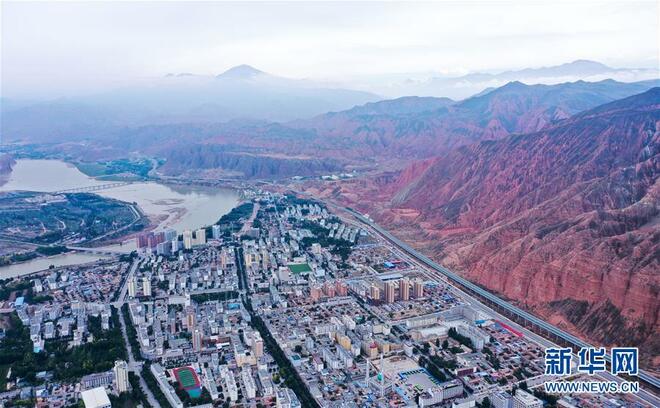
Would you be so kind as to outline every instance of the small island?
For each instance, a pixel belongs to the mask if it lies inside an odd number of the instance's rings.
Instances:
[[[100,242],[143,229],[148,222],[135,205],[117,200],[87,193],[72,193],[60,194],[20,191],[0,193],[0,266],[28,260],[40,256],[51,256],[68,250],[67,246]]]

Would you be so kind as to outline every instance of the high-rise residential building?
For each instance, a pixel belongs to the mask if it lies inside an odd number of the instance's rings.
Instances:
[[[138,249],[143,249],[147,247],[149,243],[149,238],[150,234],[148,233],[141,233],[143,234],[138,234],[136,241]]]
[[[260,333],[255,331],[253,334],[253,342],[252,340],[253,346],[253,352],[255,356],[257,359],[263,356],[264,349],[263,340],[260,334]]]
[[[171,252],[172,254],[176,254],[181,248],[181,244],[179,240],[178,242],[178,238],[176,238],[171,241]]]
[[[337,280],[335,283],[337,296],[347,296],[348,294],[348,285],[342,280]]]
[[[392,281],[388,281],[384,283],[385,301],[387,303],[393,303],[395,300],[395,287],[393,282]]]
[[[150,277],[144,277],[143,280],[143,295],[148,297],[152,296],[152,292],[151,285]]]
[[[169,255],[170,253],[171,245],[171,241],[167,241],[159,243],[158,244],[156,248],[156,253],[159,255]]]
[[[172,241],[176,239],[177,239],[177,231],[171,228],[169,228],[164,231],[164,241]]]
[[[232,371],[231,372],[225,364],[220,367],[220,376],[224,381],[223,388],[225,396],[231,401],[238,401],[238,387],[236,383],[235,378]]]
[[[154,234],[154,243],[153,247],[155,247],[160,243],[164,242],[166,236],[164,231],[162,231]]]
[[[122,360],[115,361],[114,370],[115,378],[117,389],[119,393],[126,392],[129,390],[128,367],[126,362]]]
[[[458,325],[456,328],[457,333],[470,339],[472,343],[474,349],[481,351],[485,345],[489,343],[490,337],[487,333],[475,326]]]
[[[251,369],[248,367],[243,367],[241,374],[241,378],[244,386],[245,392],[245,396],[249,399],[253,399],[256,397],[256,393],[257,389],[256,384],[252,375]]]
[[[322,294],[322,290],[320,286],[318,285],[313,285],[310,289],[310,297],[313,302],[317,301],[321,298]]]
[[[324,285],[324,291],[325,295],[331,298],[335,296],[335,285],[329,282],[326,282]]]
[[[196,230],[195,234],[194,245],[202,245],[206,243],[206,230],[203,228]]]
[[[127,283],[128,287],[128,296],[132,298],[135,298],[137,293],[137,282],[135,278],[131,277]]]
[[[410,283],[408,278],[404,278],[399,281],[399,297],[401,301],[408,301],[410,297]]]
[[[186,311],[186,323],[188,331],[192,332],[194,330],[196,322],[196,317],[194,308],[190,307],[188,307]]]
[[[212,235],[213,239],[220,239],[222,235],[222,233],[220,225],[213,225],[212,228]]]
[[[191,230],[185,230],[183,233],[183,243],[184,249],[191,249],[193,245],[194,241],[193,240],[193,234]]]
[[[422,279],[418,278],[416,278],[414,282],[413,291],[413,296],[416,298],[420,298],[424,297],[424,283]]]
[[[202,348],[202,342],[203,336],[202,332],[198,329],[196,329],[193,334],[192,338],[193,342],[193,349],[196,351],[200,351]]]
[[[223,248],[220,254],[220,266],[222,269],[226,269],[228,264],[230,263],[229,261],[231,260],[232,256],[228,251],[226,248]]]
[[[379,287],[374,284],[371,285],[370,291],[371,299],[376,300],[380,300],[380,291]]]
[[[265,253],[265,251],[262,253],[260,257],[261,263],[261,268],[264,270],[268,270],[269,268],[270,258],[269,254]]]

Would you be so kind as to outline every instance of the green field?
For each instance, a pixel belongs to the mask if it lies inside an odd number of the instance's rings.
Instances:
[[[196,382],[191,369],[189,368],[182,368],[184,369],[177,370],[177,373],[178,379],[183,388],[185,389],[196,386]]]
[[[114,179],[134,179],[138,180],[147,178],[149,173],[154,165],[150,159],[142,158],[144,159],[123,159],[101,162],[79,162],[75,163],[76,167],[82,172],[88,176],[102,178],[107,180]],[[122,177],[115,177],[120,175]]]
[[[298,274],[310,272],[312,271],[310,267],[307,263],[303,263],[299,264],[289,264],[288,266],[290,270],[293,274]]]

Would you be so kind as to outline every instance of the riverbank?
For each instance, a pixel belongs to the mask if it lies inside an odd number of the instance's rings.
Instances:
[[[143,224],[140,231],[157,230],[171,228],[181,232],[187,229],[193,230],[211,225],[238,205],[241,195],[238,190],[220,187],[192,185],[168,180],[163,182],[153,181],[133,183],[95,192],[98,196],[130,203],[131,207],[142,215]],[[85,175],[72,165],[59,160],[35,160],[19,159],[16,163],[6,184],[0,187],[0,191],[24,190],[50,192],[75,188],[99,186],[108,183]],[[48,259],[48,263],[44,262],[44,258],[39,258],[6,267],[0,267],[0,277],[10,274],[16,276],[16,268],[23,267],[27,273],[36,271],[35,268],[47,269],[52,264],[59,266],[71,265],[76,260],[88,261],[99,255],[67,253]],[[129,252],[135,249],[135,231],[127,227],[118,232],[114,231],[103,238],[91,242],[95,248],[104,249],[114,252]]]

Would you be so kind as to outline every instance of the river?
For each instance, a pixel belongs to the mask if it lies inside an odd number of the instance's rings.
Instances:
[[[186,229],[196,229],[213,223],[237,205],[239,200],[238,192],[232,189],[162,184],[154,182],[140,182],[97,192],[100,195],[138,204],[143,211],[153,220],[158,223],[157,229],[171,227],[180,232]],[[0,191],[22,190],[50,192],[82,187],[87,187],[110,183],[107,181],[94,179],[81,172],[73,165],[57,160],[32,160],[22,159],[17,161],[5,184],[0,187]],[[97,255],[78,253],[68,253],[47,258],[39,258],[22,263],[0,268],[0,278],[22,275],[45,269],[50,265],[61,266],[93,261],[101,257]],[[128,252],[135,248],[134,240],[128,240],[121,245],[111,245],[112,249]]]

